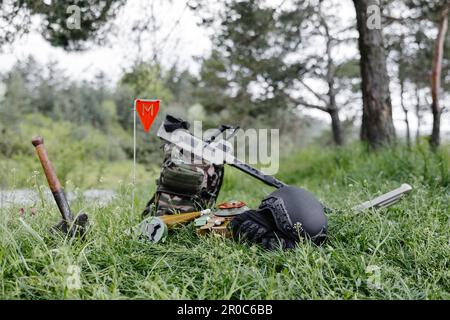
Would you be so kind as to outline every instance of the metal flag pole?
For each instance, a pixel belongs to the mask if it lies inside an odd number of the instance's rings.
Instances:
[[[134,203],[135,195],[136,175],[136,99],[134,102],[134,106],[133,110],[134,114],[133,127],[133,168],[132,187],[132,209],[134,213]]]

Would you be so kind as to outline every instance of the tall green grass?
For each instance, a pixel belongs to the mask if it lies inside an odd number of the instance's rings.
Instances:
[[[330,207],[341,209],[329,214],[329,239],[324,246],[318,247],[306,242],[301,242],[295,250],[267,252],[259,247],[238,243],[215,236],[197,237],[192,224],[172,232],[166,242],[157,244],[145,243],[124,234],[129,227],[139,222],[139,212],[154,190],[154,176],[149,175],[139,189],[137,209],[132,210],[130,202],[130,186],[124,182],[118,186],[118,198],[105,208],[80,199],[72,203],[74,211],[83,209],[89,213],[92,225],[89,233],[84,241],[73,241],[48,233],[49,227],[59,219],[54,204],[43,200],[36,203],[38,211],[34,216],[27,211],[23,217],[19,216],[18,208],[2,209],[0,216],[0,298],[5,299],[261,299],[450,299],[450,244],[449,175],[450,153],[447,147],[435,155],[422,145],[410,151],[402,147],[370,153],[362,146],[355,144],[341,149],[327,150],[311,148],[283,159],[278,177],[287,183],[307,188]],[[233,199],[244,200],[254,207],[273,189],[231,168],[227,168],[225,180],[219,201]],[[355,214],[348,209],[352,206],[398,186],[402,182],[414,186],[413,193],[392,208]],[[78,289],[70,286],[70,281],[77,277],[73,272],[73,266],[80,268]]]

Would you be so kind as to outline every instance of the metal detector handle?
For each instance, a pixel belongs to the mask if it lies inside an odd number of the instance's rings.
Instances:
[[[264,174],[260,171],[255,168],[248,165],[236,159],[235,159],[233,163],[227,163],[230,165],[244,172],[265,183],[278,189],[287,185],[278,180],[272,176],[269,176]]]
[[[216,129],[216,132],[205,140],[205,144],[209,144],[215,141],[216,138],[221,134],[227,130],[232,129],[234,130],[233,134],[231,136],[227,137],[225,137],[225,140],[228,140],[236,134],[239,129],[239,127],[234,127],[230,125],[221,125],[220,127]]]

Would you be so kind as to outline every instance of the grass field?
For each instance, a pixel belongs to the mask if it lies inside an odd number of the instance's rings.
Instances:
[[[167,242],[159,244],[144,243],[123,234],[126,229],[139,222],[139,210],[131,211],[129,185],[123,184],[117,186],[118,198],[106,208],[79,200],[73,203],[73,211],[83,209],[89,213],[92,225],[86,240],[73,242],[49,235],[48,228],[60,218],[53,203],[42,200],[37,202],[37,214],[19,217],[18,208],[2,209],[0,219],[0,299],[298,299],[450,299],[450,152],[448,146],[437,154],[430,153],[425,146],[409,151],[401,147],[369,155],[360,145],[352,145],[340,150],[308,149],[283,160],[281,170],[277,177],[288,183],[307,188],[329,206],[342,211],[329,214],[329,241],[321,248],[306,242],[300,243],[295,250],[267,252],[258,247],[241,244],[214,236],[198,238],[190,225],[171,233]],[[233,169],[227,168],[225,181],[219,201],[234,199],[243,200],[255,207],[272,189]],[[355,214],[349,208],[376,195],[397,187],[402,183],[410,183],[415,189],[405,200],[388,209]],[[153,190],[154,176],[149,176],[146,183],[140,185],[137,208],[141,209]]]

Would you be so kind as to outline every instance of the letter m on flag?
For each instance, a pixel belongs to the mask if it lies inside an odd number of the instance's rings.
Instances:
[[[148,132],[152,124],[158,113],[160,104],[160,100],[148,100],[136,99],[135,102],[135,108],[138,115],[143,126],[145,132]]]

